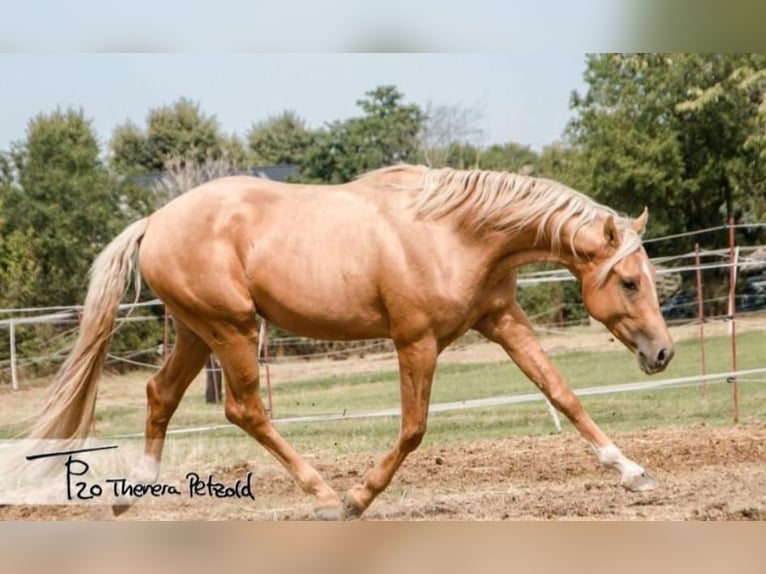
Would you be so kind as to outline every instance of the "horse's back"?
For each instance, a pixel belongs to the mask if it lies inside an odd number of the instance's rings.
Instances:
[[[190,191],[152,214],[143,242],[140,257],[141,270],[148,284],[162,296],[181,292],[185,301],[221,297],[212,291],[223,289],[228,284],[253,300],[259,312],[281,326],[300,333],[331,338],[354,338],[385,335],[387,326],[377,282],[380,276],[381,249],[391,249],[393,233],[382,214],[384,204],[370,193],[361,193],[346,186],[308,186],[278,183],[251,177],[234,177],[213,181]]]

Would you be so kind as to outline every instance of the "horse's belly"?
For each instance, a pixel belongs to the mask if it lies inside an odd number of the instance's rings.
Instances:
[[[287,273],[275,272],[268,276],[261,274],[252,278],[251,291],[257,312],[276,325],[295,334],[314,338],[344,340],[385,337],[389,335],[389,326],[387,314],[377,295],[377,290],[368,278],[344,279],[343,275],[328,274],[300,276],[294,271]]]
[[[285,301],[280,298],[256,297],[256,306],[257,312],[274,324],[294,334],[318,339],[343,340],[382,338],[389,336],[389,325],[385,315],[373,308],[365,308],[357,304],[340,309],[332,305],[328,306],[310,300],[297,303],[293,301]]]

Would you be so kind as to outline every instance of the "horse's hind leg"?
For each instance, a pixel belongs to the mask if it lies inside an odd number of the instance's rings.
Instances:
[[[203,366],[211,351],[205,342],[181,322],[175,320],[176,341],[173,350],[159,372],[147,382],[147,415],[145,431],[145,448],[143,457],[131,474],[131,482],[147,484],[157,481],[167,427],[185,391]],[[118,501],[113,508],[116,515],[124,512],[135,500],[127,497]]]
[[[216,339],[215,351],[224,370],[226,387],[225,410],[228,419],[251,435],[273,455],[288,471],[304,492],[313,495],[316,499],[315,511],[320,518],[331,519],[339,519],[341,510],[340,500],[336,492],[328,486],[316,470],[298,454],[279,434],[272,424],[261,399],[259,383],[259,371],[257,357],[257,330],[254,318],[248,324],[236,327],[230,324],[215,325]]]
[[[388,485],[407,455],[418,447],[426,430],[428,411],[432,382],[439,350],[437,341],[431,338],[425,338],[416,342],[405,344],[397,343],[400,377],[401,411],[400,433],[394,448],[376,465],[365,474],[363,482],[354,486],[347,492],[344,510],[349,517],[359,516]]]

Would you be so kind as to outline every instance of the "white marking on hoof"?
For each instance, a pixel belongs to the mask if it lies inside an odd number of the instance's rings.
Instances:
[[[144,455],[131,472],[129,481],[133,484],[144,484],[146,485],[155,483],[159,477],[160,465],[158,461],[149,455]],[[141,498],[128,495],[123,495],[115,498],[112,508],[113,514],[119,516],[125,512]]]
[[[340,505],[336,505],[334,506],[318,507],[314,509],[315,516],[318,520],[327,521],[337,521],[342,520],[343,516]]]
[[[624,478],[621,480],[621,484],[626,490],[634,492],[643,492],[653,490],[658,486],[658,482],[652,476],[645,472],[642,473],[642,474]]]
[[[591,445],[598,457],[600,462],[604,465],[620,472],[621,476],[620,484],[628,490],[633,491],[644,491],[654,489],[657,485],[657,481],[645,471],[643,467],[623,455],[619,448],[615,445],[611,443],[604,447],[599,447]]]
[[[144,455],[137,465],[132,469],[130,476],[131,481],[135,483],[152,484],[156,482],[159,476],[160,466],[159,462],[154,458],[148,455]]]

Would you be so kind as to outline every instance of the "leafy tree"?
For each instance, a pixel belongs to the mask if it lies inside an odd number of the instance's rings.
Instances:
[[[151,171],[155,165],[155,159],[151,157],[146,135],[140,127],[131,121],[128,122],[114,129],[109,145],[110,149],[110,165],[116,172],[125,174],[140,173]]]
[[[568,130],[572,142],[582,154],[582,184],[601,201],[620,210],[637,215],[646,204],[651,211],[650,230],[655,236],[722,224],[728,216],[742,217],[746,210],[763,204],[765,185],[762,157],[763,147],[756,134],[763,133],[763,87],[759,74],[766,66],[766,56],[755,54],[606,54],[588,57],[585,78],[589,88],[585,95],[573,94],[572,105],[576,115]]]
[[[8,157],[0,190],[3,207],[2,235],[6,265],[11,265],[17,255],[27,260],[38,269],[34,283],[24,286],[16,303],[30,305],[70,304],[82,300],[90,263],[101,248],[122,228],[126,221],[135,217],[142,207],[141,195],[134,195],[135,190],[116,181],[100,161],[98,140],[90,124],[81,111],[56,111],[48,115],[42,114],[30,121],[25,140],[14,145]]]
[[[588,181],[584,172],[581,155],[577,149],[561,142],[556,142],[543,148],[534,164],[534,175],[556,180],[576,190],[587,191],[588,187]]]
[[[723,171],[722,185],[727,216],[736,216],[740,219],[759,220],[766,216],[766,191],[763,186],[766,181],[766,57],[735,59],[734,69],[729,75],[707,87],[694,86],[688,92],[689,99],[678,104],[675,110],[685,117],[707,126],[723,123],[723,127],[712,134],[706,131],[702,134],[691,132],[688,136],[696,139],[689,142],[689,148],[699,153],[692,158],[701,171],[710,168],[711,159],[704,156],[698,145],[703,144],[702,149],[707,149],[706,140],[699,141],[702,136],[713,140],[727,154],[719,161]],[[738,203],[735,209],[735,199]]]
[[[129,222],[146,212],[149,198],[146,191],[125,180],[114,177],[101,162],[99,144],[91,125],[80,110],[57,111],[49,114],[42,114],[29,121],[26,137],[0,158],[0,299],[0,307],[11,308],[75,304],[83,301],[88,279],[88,270],[97,253]],[[33,356],[49,355],[62,344],[60,339],[51,347],[54,336],[64,331],[60,324],[26,325],[16,332],[16,348],[22,355]],[[113,349],[139,349],[154,344],[157,337],[157,322],[130,323],[119,330]],[[0,359],[8,358],[8,331],[3,329],[0,333]],[[36,362],[33,368],[39,374],[56,367],[55,362]]]
[[[237,156],[244,160],[246,152],[241,141],[235,137],[227,137],[222,134],[219,123],[215,117],[205,115],[197,104],[183,98],[170,105],[151,109],[148,115],[145,130],[130,122],[115,129],[110,144],[110,164],[117,172],[131,174],[160,172],[170,157],[186,157],[199,162],[211,157],[218,157],[226,150],[231,157]]]
[[[41,267],[35,252],[35,238],[33,229],[20,230],[16,229],[6,235],[0,236],[0,275],[3,279],[0,283],[0,306],[7,308],[13,308],[22,307],[33,298],[35,289],[41,279]],[[4,227],[3,222],[0,220],[0,226]]]
[[[521,171],[530,172],[534,166],[538,163],[538,155],[530,147],[511,142],[504,144],[495,144],[482,151],[479,160],[480,165],[482,169],[512,172],[519,172]]]
[[[259,165],[299,164],[306,150],[312,141],[312,133],[306,126],[305,121],[292,111],[286,111],[279,115],[270,117],[253,125],[247,135],[247,140],[253,163]]]
[[[365,115],[342,121],[335,121],[317,133],[313,143],[307,149],[300,164],[303,177],[310,181],[337,183],[349,181],[361,173],[377,168],[402,162],[417,161],[418,138],[424,114],[416,104],[402,104],[403,94],[393,86],[382,86],[366,93],[366,97],[356,102]]]

